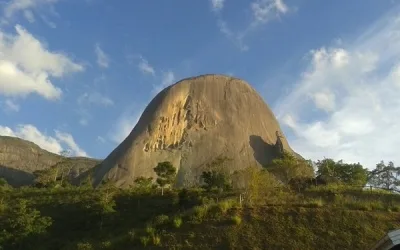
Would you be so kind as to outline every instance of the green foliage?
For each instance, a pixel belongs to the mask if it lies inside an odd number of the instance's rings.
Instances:
[[[0,191],[3,190],[10,190],[12,188],[11,185],[9,185],[6,179],[2,178],[0,178]]]
[[[287,152],[285,152],[281,158],[274,159],[271,164],[267,167],[268,171],[274,174],[280,181],[286,185],[293,179],[298,178],[310,178],[314,177],[314,172],[313,168],[308,161],[302,160],[298,158]]]
[[[77,246],[77,250],[92,250],[94,249],[91,243],[87,242],[78,242],[76,248]]]
[[[180,217],[174,217],[172,223],[174,228],[180,228],[183,222],[182,218]]]
[[[231,220],[234,225],[240,225],[242,221],[241,217],[240,217],[237,215],[233,216],[232,215]]]
[[[190,189],[192,190],[187,189],[183,189],[179,191],[178,196],[179,198],[178,203],[181,208],[188,208],[202,204],[203,197],[203,193],[201,189]]]
[[[140,236],[139,239],[142,245],[142,246],[146,247],[149,243],[151,239],[151,237],[149,236]]]
[[[164,214],[160,215],[159,215],[154,218],[153,224],[156,226],[163,225],[165,224],[169,221],[169,217],[166,215],[162,215]]]
[[[14,205],[6,207],[6,211],[4,213],[4,217],[1,218],[0,223],[0,246],[3,242],[4,245],[15,245],[22,242],[30,237],[36,237],[42,235],[46,233],[46,229],[52,224],[51,218],[45,216],[41,216],[40,212],[34,209],[28,207],[28,201],[24,199],[18,199]]]
[[[318,169],[317,172],[321,177],[331,183],[335,182],[339,182],[351,185],[358,185],[363,186],[367,183],[368,171],[367,169],[363,167],[360,163],[355,164],[355,163],[351,164],[345,163],[341,160],[336,162],[331,159],[326,159],[322,160],[319,160],[315,163]]]
[[[166,161],[167,162],[160,162],[154,169],[154,170],[158,176],[159,177],[155,180],[162,189],[162,193],[163,195],[163,190],[165,186],[170,185],[174,182],[176,173],[176,169],[170,162]]]
[[[135,186],[134,188],[140,192],[144,193],[145,192],[149,192],[153,187],[153,178],[151,177],[148,178],[144,177],[139,177],[137,178],[136,178],[134,182],[135,182]]]
[[[390,163],[386,164],[382,160],[381,162],[377,164],[375,169],[370,172],[370,176],[369,183],[378,188],[383,188],[387,190],[397,189],[397,188],[400,184],[399,176],[400,174],[400,167],[395,167],[393,162],[388,162]]]
[[[204,183],[205,183],[204,188],[209,191],[213,189],[218,189],[226,191],[231,189],[231,185],[229,180],[227,176],[224,173],[213,170],[211,171],[204,171],[201,176],[202,179]]]

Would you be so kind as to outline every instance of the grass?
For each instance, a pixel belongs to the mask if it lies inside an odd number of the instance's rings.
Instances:
[[[202,197],[200,204],[183,208],[179,203],[178,194],[171,192],[162,196],[150,193],[143,194],[131,192],[127,190],[118,191],[114,199],[116,205],[114,213],[102,214],[102,207],[95,202],[102,195],[100,191],[59,188],[55,190],[25,189],[4,192],[0,193],[2,207],[10,207],[19,199],[27,199],[30,207],[37,209],[42,216],[50,216],[54,223],[47,229],[47,233],[27,239],[21,243],[21,249],[117,249],[145,249],[150,248],[181,249],[263,249],[266,245],[272,249],[367,249],[388,231],[400,227],[400,200],[398,195],[334,187],[330,189],[325,187],[319,189],[313,188],[301,194],[281,193],[278,200],[274,199],[250,206],[239,207],[234,196],[220,198],[220,203],[211,197]],[[102,228],[98,226],[101,217],[103,221]],[[0,213],[0,218],[7,211],[3,209]],[[4,249],[14,249],[12,246]]]

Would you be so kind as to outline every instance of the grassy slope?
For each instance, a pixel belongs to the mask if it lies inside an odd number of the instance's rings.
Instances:
[[[117,191],[115,198],[116,202],[115,212],[99,215],[96,203],[105,192],[74,189],[44,190],[33,189],[19,190],[0,194],[4,202],[9,206],[19,198],[29,199],[30,206],[40,210],[42,215],[53,217],[53,223],[46,235],[23,242],[23,249],[174,249],[367,249],[388,231],[400,226],[399,211],[400,201],[398,195],[364,192],[357,190],[342,190],[320,189],[310,190],[295,199],[278,204],[272,201],[260,206],[248,207],[241,207],[234,202],[226,200],[218,203],[206,202],[202,205],[183,209],[178,203],[177,194],[168,194],[162,197],[154,194],[141,195],[125,191]],[[101,228],[98,224],[102,217],[103,221]]]

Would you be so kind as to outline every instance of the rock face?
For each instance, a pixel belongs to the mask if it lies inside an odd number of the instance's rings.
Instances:
[[[70,173],[76,177],[82,173],[100,163],[100,161],[98,160],[82,157],[76,157],[66,158],[42,149],[32,142],[13,137],[4,136],[0,136],[0,178],[5,178],[11,186],[20,186],[32,184],[35,176],[32,173],[37,170],[43,170],[55,165],[60,162],[67,160],[73,169]]]
[[[99,183],[102,179],[110,179],[116,182],[116,186],[125,187],[134,183],[135,178],[142,176],[147,177],[157,177],[153,170],[158,162],[169,161],[178,169],[176,186],[184,186],[198,182],[201,172],[208,168],[207,164],[218,158],[228,158],[223,167],[231,171],[237,170],[256,165],[261,166],[268,163],[277,156],[276,144],[279,139],[278,146],[288,151],[293,152],[284,136],[277,138],[278,134],[282,135],[280,127],[273,113],[263,100],[251,86],[242,80],[222,75],[205,75],[196,77],[185,79],[161,91],[148,105],[130,135],[98,166],[94,170],[94,177],[95,183]]]

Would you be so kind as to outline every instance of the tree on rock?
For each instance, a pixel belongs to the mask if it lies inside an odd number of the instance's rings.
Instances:
[[[173,166],[171,162],[166,161],[164,162],[160,162],[154,169],[158,177],[156,180],[157,184],[161,187],[162,191],[162,196],[164,192],[164,187],[168,185],[171,185],[174,181],[176,173],[176,168],[174,167]]]

